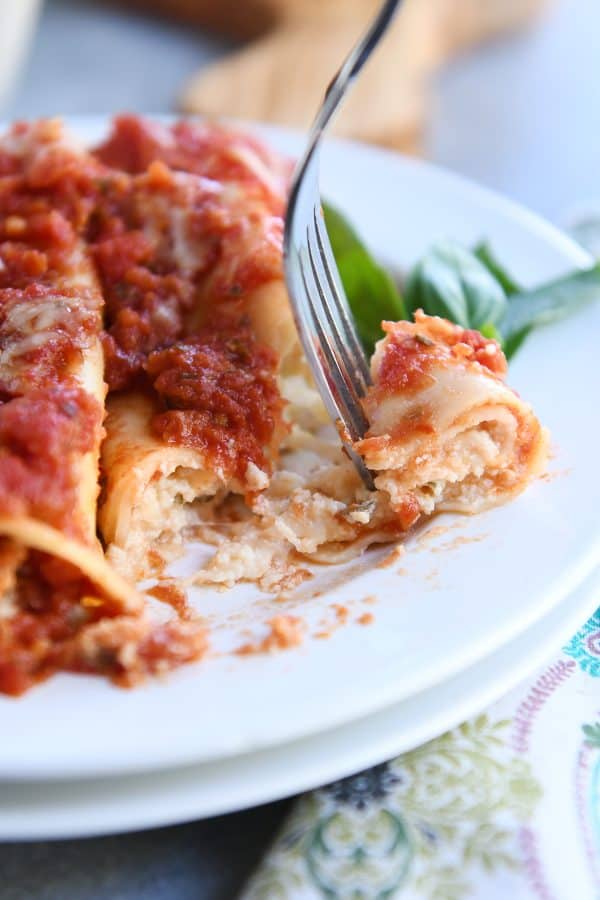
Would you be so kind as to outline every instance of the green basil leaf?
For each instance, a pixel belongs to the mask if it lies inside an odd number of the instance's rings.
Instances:
[[[502,339],[497,327],[493,324],[488,322],[482,325],[479,330],[482,335],[486,338],[496,340],[500,344],[502,344]]]
[[[405,307],[399,291],[390,274],[377,263],[343,215],[329,205],[323,204],[326,225],[339,273],[358,332],[367,354],[371,355],[375,344],[383,335],[380,323],[384,320],[396,321],[406,318]]]
[[[577,271],[555,281],[529,291],[522,292],[511,297],[507,311],[499,326],[507,358],[513,355],[532,329],[562,319],[583,305],[600,299],[600,263],[589,269]]]
[[[474,254],[501,285],[507,297],[521,292],[521,288],[498,260],[489,243],[485,242],[481,242],[475,247]]]
[[[466,328],[478,329],[486,323],[494,325],[500,322],[507,308],[506,295],[501,285],[476,255],[457,242],[446,240],[433,246],[425,256],[415,267],[409,277],[405,293],[407,309],[411,313],[420,308],[427,314],[440,316]]]

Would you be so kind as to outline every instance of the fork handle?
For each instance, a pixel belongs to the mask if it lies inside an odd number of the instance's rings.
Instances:
[[[369,27],[352,49],[326,89],[324,100],[312,125],[308,144],[302,162],[308,160],[321,136],[338,110],[344,97],[358,74],[386,31],[391,21],[400,7],[402,0],[386,0]],[[299,171],[303,168],[302,163],[298,167]]]

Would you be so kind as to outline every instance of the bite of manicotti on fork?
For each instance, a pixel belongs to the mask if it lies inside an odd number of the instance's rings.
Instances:
[[[547,460],[547,435],[530,406],[505,384],[506,360],[498,342],[417,310],[414,322],[384,323],[386,337],[378,343],[371,363],[373,383],[364,404],[371,428],[356,448],[375,475],[376,490],[388,494],[393,509],[407,529],[421,517],[439,511],[476,513],[505,502],[522,491],[534,476],[541,474]]]
[[[198,580],[228,584],[245,579],[258,581],[266,590],[278,590],[293,586],[307,574],[301,561],[338,562],[351,558],[370,545],[404,538],[413,526],[438,512],[476,513],[505,502],[520,493],[544,469],[547,459],[547,434],[528,404],[505,384],[506,360],[496,341],[418,311],[413,322],[384,322],[385,337],[377,344],[371,363],[373,383],[363,403],[370,425],[367,435],[354,446],[374,475],[375,491],[368,491],[341,450],[337,435],[322,428],[293,426],[281,463],[268,488],[252,497],[253,520],[223,542]],[[306,385],[306,396],[315,408],[314,389]]]

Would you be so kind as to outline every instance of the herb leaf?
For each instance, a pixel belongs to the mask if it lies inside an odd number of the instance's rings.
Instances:
[[[501,285],[507,297],[521,292],[521,288],[498,260],[489,243],[484,241],[476,246],[474,250],[475,255]]]
[[[407,283],[405,297],[408,311],[412,313],[421,307],[426,314],[440,316],[466,328],[479,329],[485,325],[496,325],[502,319],[507,307],[506,295],[502,286],[496,278],[475,254],[457,242],[448,240],[435,244],[413,270]]]
[[[382,334],[381,321],[411,318],[416,309],[422,308],[426,314],[440,316],[463,327],[480,330],[484,335],[500,341],[507,358],[511,358],[534,328],[562,319],[584,304],[600,299],[600,262],[590,269],[577,271],[533,290],[523,290],[498,260],[488,242],[479,243],[472,251],[455,241],[447,240],[433,245],[412,271],[406,284],[404,301],[392,277],[375,260],[343,215],[328,205],[323,205],[325,220],[342,283],[365,351],[370,355]]]
[[[479,330],[482,335],[487,338],[495,340],[502,346],[502,339],[497,327],[491,323],[484,323]]]
[[[342,283],[359,335],[368,355],[372,353],[376,342],[384,335],[380,325],[383,320],[396,321],[407,318],[403,301],[399,291],[390,274],[377,263],[343,215],[329,205],[323,204],[325,222]]]
[[[507,311],[499,326],[506,356],[510,358],[520,346],[532,329],[562,319],[586,303],[600,299],[600,263],[589,269],[577,271],[533,290],[522,292],[511,297]]]

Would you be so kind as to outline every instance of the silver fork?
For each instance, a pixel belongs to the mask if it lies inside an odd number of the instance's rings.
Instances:
[[[402,0],[386,0],[366,32],[351,51],[328,88],[322,105],[313,124],[306,149],[295,170],[285,222],[284,245],[284,263],[286,280],[294,317],[301,341],[322,399],[340,434],[344,448],[367,487],[373,490],[373,478],[360,456],[353,450],[352,443],[364,437],[368,424],[361,402],[371,381],[369,365],[356,330],[333,256],[321,209],[319,181],[319,158],[321,139],[352,83],[387,29]]]

